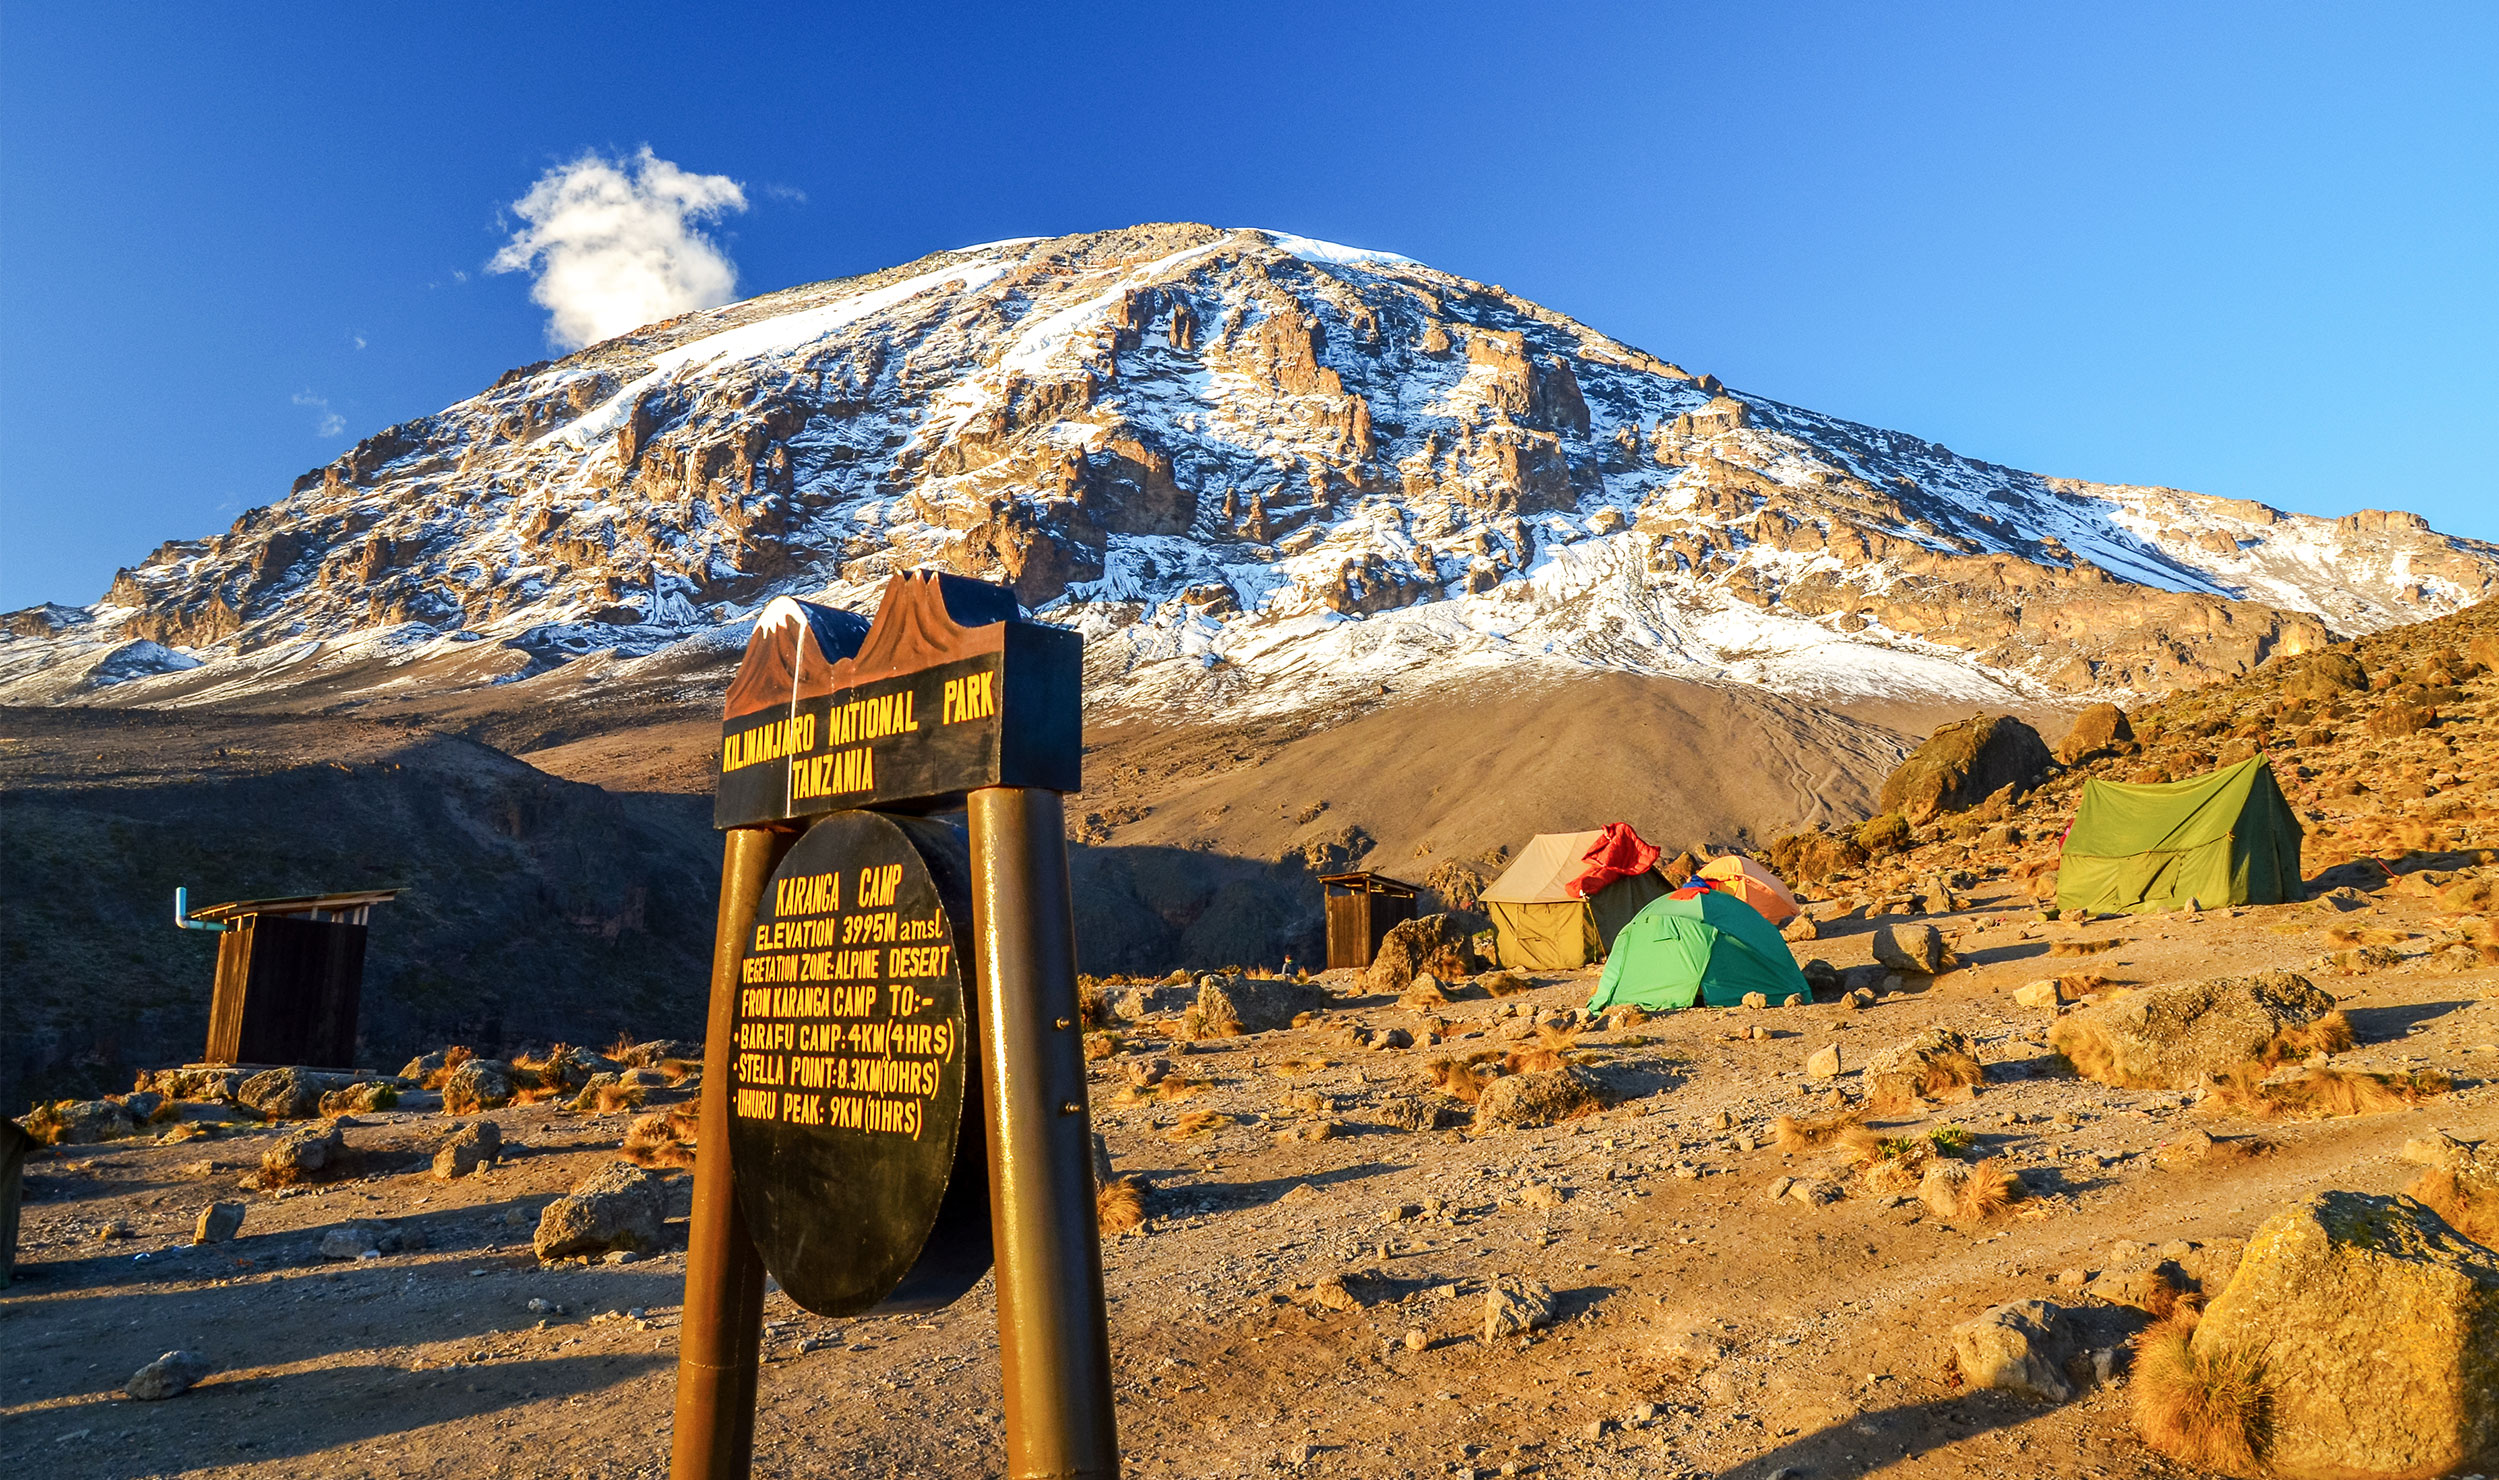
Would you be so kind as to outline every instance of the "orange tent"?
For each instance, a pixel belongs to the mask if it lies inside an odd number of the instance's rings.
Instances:
[[[1791,889],[1775,874],[1752,859],[1731,855],[1713,858],[1699,870],[1699,876],[1750,905],[1774,926],[1783,926],[1801,911]]]

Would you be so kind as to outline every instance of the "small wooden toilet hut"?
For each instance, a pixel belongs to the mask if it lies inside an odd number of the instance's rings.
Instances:
[[[345,1068],[353,1066],[369,909],[400,894],[396,888],[228,902],[189,909],[186,890],[177,890],[176,921],[182,928],[221,932],[204,1063]]]
[[[1380,944],[1392,927],[1417,916],[1419,888],[1367,870],[1324,876],[1320,880],[1325,892],[1328,969],[1365,969],[1372,963]]]

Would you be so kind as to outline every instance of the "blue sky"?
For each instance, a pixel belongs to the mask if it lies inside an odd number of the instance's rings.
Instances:
[[[84,604],[163,539],[211,534],[373,430],[447,405],[550,350],[526,274],[486,274],[534,180],[588,150],[659,157],[742,183],[748,206],[713,227],[745,294],[868,270],[956,244],[1172,219],[1270,227],[1394,251],[1510,288],[1734,386],[2052,474],[2180,486],[2325,514],[2400,506],[2454,532],[2499,540],[2499,7],[1642,5],[1530,17],[1517,7],[1444,5],[983,7],[55,6],[0,2],[0,608],[48,599]]]

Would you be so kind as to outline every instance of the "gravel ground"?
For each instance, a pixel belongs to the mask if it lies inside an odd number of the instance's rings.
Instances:
[[[2429,902],[2384,892],[2365,917],[2409,954],[2371,976],[2333,975],[2315,905],[2069,926],[1987,897],[1943,924],[1968,965],[1871,1006],[1683,1012],[1577,1042],[1619,1103],[1563,1126],[1479,1134],[1391,1129],[1433,1056],[1507,1042],[1538,1011],[1576,1007],[1593,985],[1579,973],[1497,1001],[1470,991],[1445,1010],[1453,1042],[1377,1053],[1347,1045],[1346,1024],[1419,1029],[1419,1017],[1339,976],[1333,1009],[1307,1027],[1185,1047],[1134,1027],[1095,1069],[1094,1113],[1120,1171],[1148,1179],[1150,1223],[1104,1248],[1126,1468],[1134,1476],[1311,1475],[1777,1476],[2175,1475],[2131,1436],[2122,1377],[2059,1407],[1956,1385],[1944,1331],[1996,1302],[2037,1295],[2074,1307],[2093,1346],[2120,1346],[2142,1318],[2057,1285],[2060,1270],[2098,1268],[2112,1241],[2241,1238],[2276,1207],[2323,1187],[2393,1192],[2410,1179],[2399,1146],[2434,1127],[2469,1140],[2499,1133],[2499,971],[2438,972]],[[495,1112],[510,1148],[501,1168],[448,1184],[426,1170],[445,1123],[419,1096],[348,1129],[360,1177],[273,1195],[242,1187],[274,1130],[238,1124],[199,1139],[60,1147],[31,1161],[19,1280],[0,1301],[0,1453],[36,1459],[48,1480],[130,1476],[657,1475],[665,1469],[683,1269],[683,1177],[667,1251],[630,1262],[539,1266],[528,1246],[538,1210],[611,1156],[629,1119],[527,1107]],[[2188,1095],[2118,1090],[2068,1076],[2044,1048],[2049,1012],[2013,1004],[2015,986],[2078,967],[2127,985],[2280,966],[2315,971],[2356,1023],[2351,1063],[2448,1069],[2458,1088],[2411,1111],[2326,1122],[2256,1124],[2207,1113]],[[824,1321],[771,1297],[755,1466],[760,1475],[966,1475],[1003,1471],[993,1304],[987,1284],[936,1316]],[[1775,1116],[1821,1112],[1873,1052],[1934,1024],[1968,1033],[1989,1070],[1976,1098],[1901,1117],[1886,1133],[1958,1123],[2030,1188],[2008,1216],[1965,1224],[1860,1188],[1834,1152],[1784,1154],[1768,1142]],[[1502,1275],[1551,1287],[1551,1325],[1485,1341],[1485,1286]],[[171,1401],[127,1401],[119,1386],[141,1364],[176,1346],[206,1355],[217,1372]],[[323,1228],[374,1217],[422,1232],[424,1247],[355,1262],[319,1257]],[[251,1205],[234,1242],[187,1247],[198,1209],[223,1197]],[[1124,1096],[1135,1067],[1161,1057],[1197,1088],[1178,1098]],[[1865,963],[1874,922],[1851,919],[1799,953]],[[2204,1161],[2154,1154],[2198,1125],[2223,1143]],[[1824,1206],[1769,1195],[1782,1177],[1844,1190]],[[1847,1070],[1835,1081],[1808,1078],[1805,1056],[1838,1042]],[[2121,940],[2082,960],[2048,956],[2057,940]],[[1196,1111],[1227,1117],[1215,1130],[1171,1139]]]

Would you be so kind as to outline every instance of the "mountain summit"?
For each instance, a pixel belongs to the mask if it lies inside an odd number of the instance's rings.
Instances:
[[[1038,612],[1086,632],[1094,706],[1247,718],[1467,676],[1608,671],[1736,680],[1809,698],[2000,702],[2167,688],[2242,673],[2269,656],[2463,608],[2499,584],[2499,547],[2437,535],[2417,516],[2371,511],[2329,521],[2187,492],[2052,480],[1726,387],[1506,292],[1398,257],[1262,230],[1155,225],[1086,235],[996,242],[675,318],[505,376],[475,398],[375,435],[213,538],[167,543],[87,608],[12,613],[0,652],[0,701],[149,703],[301,686],[511,680],[595,654],[635,661],[671,649],[727,664],[737,623],[780,592],[864,609],[893,570],[932,565],[1009,583]]]

